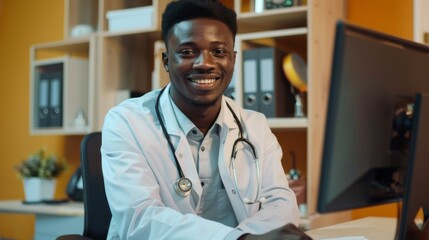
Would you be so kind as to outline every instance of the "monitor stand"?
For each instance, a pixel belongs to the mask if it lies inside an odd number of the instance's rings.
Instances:
[[[413,124],[411,135],[410,153],[406,176],[403,200],[403,206],[402,211],[397,228],[397,240],[409,239],[422,240],[429,240],[429,223],[428,219],[429,215],[429,136],[429,94],[417,94],[415,102]],[[418,227],[415,222],[415,218],[420,210],[423,210],[424,217],[422,226]]]

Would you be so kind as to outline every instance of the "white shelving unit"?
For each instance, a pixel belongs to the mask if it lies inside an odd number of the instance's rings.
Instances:
[[[247,49],[252,45],[276,47],[277,48],[284,48],[287,52],[296,51],[300,52],[305,56],[307,55],[306,50],[307,32],[308,34],[307,28],[302,27],[300,28],[293,28],[247,33],[238,34],[236,40],[236,48],[238,52],[235,67],[235,75],[236,101],[243,106],[243,96],[244,82],[242,69],[243,67],[243,56],[242,52]],[[303,118],[268,118],[270,127],[275,128],[307,128],[307,119]],[[290,43],[297,48],[293,50],[286,46]],[[301,44],[296,44],[297,42],[301,42]]]
[[[150,91],[152,88],[152,78],[154,69],[155,47],[155,42],[161,40],[160,24],[161,26],[161,15],[166,5],[170,1],[162,0],[155,0],[151,1],[145,0],[130,1],[122,0],[99,0],[99,17],[98,22],[99,36],[97,72],[100,80],[94,96],[98,105],[98,109],[95,114],[97,119],[95,128],[100,130],[107,111],[116,104],[115,97],[118,91],[122,91],[127,89],[143,93]],[[153,6],[153,25],[145,28],[133,30],[126,30],[118,32],[108,32],[108,21],[106,15],[108,11],[147,6]]]
[[[94,104],[90,97],[94,89],[94,76],[95,38],[81,38],[67,41],[35,45],[31,47],[30,52],[30,119],[30,133],[34,135],[54,135],[58,134],[77,135],[81,135],[90,132],[93,128],[92,112],[94,111]],[[53,64],[57,64],[61,65],[62,79],[62,90],[60,94],[61,99],[62,119],[63,117],[61,126],[50,127],[38,125],[38,88],[39,74],[45,67]],[[76,125],[75,120],[79,112],[83,113],[85,120],[84,125]]]

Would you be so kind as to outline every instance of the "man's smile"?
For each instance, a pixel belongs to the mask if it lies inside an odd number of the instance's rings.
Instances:
[[[200,84],[210,84],[215,82],[217,80],[213,78],[211,79],[191,79],[192,82]]]

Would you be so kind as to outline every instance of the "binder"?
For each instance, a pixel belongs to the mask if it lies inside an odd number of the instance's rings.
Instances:
[[[249,49],[243,51],[243,90],[244,96],[243,102],[244,108],[253,110],[258,111],[257,95],[258,95],[258,55],[258,49]]]
[[[258,101],[258,108],[267,118],[284,117],[294,117],[294,110],[295,98],[291,92],[290,85],[283,73],[282,68],[282,60],[285,54],[280,50],[273,47],[258,48],[259,53],[258,56],[259,60],[258,67],[258,75],[259,93],[257,97]]]
[[[63,111],[62,100],[63,96],[62,91],[63,80],[63,76],[62,71],[56,71],[51,73],[50,72],[50,77],[49,81],[50,85],[49,90],[50,88],[49,99],[49,126],[52,127],[62,127]]]
[[[44,73],[40,73],[39,75],[38,86],[38,95],[37,99],[38,99],[37,103],[38,113],[38,122],[37,126],[40,127],[48,127],[49,125],[49,74]]]

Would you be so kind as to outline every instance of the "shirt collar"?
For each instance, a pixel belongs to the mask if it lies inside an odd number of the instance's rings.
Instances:
[[[171,98],[171,97],[168,93],[168,98],[170,103],[173,110],[174,115],[180,128],[181,128],[183,132],[186,136],[194,129],[198,129],[192,121],[180,110]],[[221,131],[224,120],[224,115],[225,108],[224,104],[220,105],[222,106],[220,111],[215,121],[213,126],[210,128],[209,133],[213,128],[214,130],[213,132],[219,135]]]

